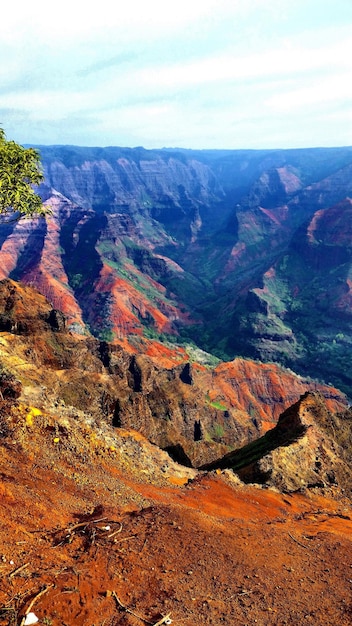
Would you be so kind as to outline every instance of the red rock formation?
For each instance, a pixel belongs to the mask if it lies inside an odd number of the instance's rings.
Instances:
[[[290,371],[273,364],[266,364],[238,358],[229,363],[223,363],[216,367],[213,375],[214,387],[220,390],[230,405],[241,410],[245,410],[248,414],[257,418],[261,424],[260,432],[263,433],[274,425],[282,411],[296,401],[307,389],[317,389],[324,394],[326,403],[330,411],[338,411],[345,402],[342,394],[336,389],[312,382],[308,383],[306,379],[296,375]]]
[[[78,339],[66,330],[63,317],[41,296],[30,288],[5,279],[0,284],[0,330],[5,332],[3,354],[9,355],[18,349],[19,365],[15,375],[21,380],[24,366],[27,380],[41,381],[55,401],[86,411],[99,420],[103,417],[115,425],[138,430],[155,443],[164,448],[175,448],[179,446],[194,465],[214,460],[226,452],[229,446],[238,447],[257,438],[275,424],[280,413],[299,398],[308,389],[318,389],[325,397],[326,406],[334,410],[343,408],[346,403],[343,395],[332,388],[312,383],[275,365],[266,365],[241,359],[212,368],[189,362],[187,353],[178,347],[172,348],[161,343],[143,340],[134,356],[130,348],[100,342],[82,337]],[[21,365],[27,352],[30,360],[28,365]],[[16,339],[15,333],[22,335],[23,339]],[[17,366],[14,360],[11,367]]]

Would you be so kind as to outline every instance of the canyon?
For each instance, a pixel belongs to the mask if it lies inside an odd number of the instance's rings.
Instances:
[[[162,340],[166,346],[192,344],[222,361],[230,361],[237,356],[279,363],[303,375],[331,383],[351,396],[352,390],[348,364],[351,347],[351,186],[352,152],[351,148],[266,151],[219,151],[153,150],[118,148],[82,148],[71,146],[40,146],[45,180],[39,191],[51,211],[49,219],[2,225],[0,229],[0,256],[1,278],[11,278],[35,286],[67,317],[70,329],[144,352],[149,339]]]
[[[208,151],[40,146],[45,179],[38,191],[50,212],[45,219],[24,219],[0,225],[0,577],[0,624],[21,625],[30,606],[43,624],[104,626],[199,622],[206,624],[351,624],[351,536],[352,434],[350,354],[351,342],[351,270],[352,148],[273,151]]]

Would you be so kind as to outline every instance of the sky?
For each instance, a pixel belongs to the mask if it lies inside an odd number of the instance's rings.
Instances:
[[[254,149],[352,145],[352,0],[179,0],[172,2],[157,0],[95,0],[63,0],[53,4],[39,0],[7,2],[0,24],[0,124],[8,138],[23,144],[70,144],[86,146],[143,146],[147,148],[178,147],[200,149]]]

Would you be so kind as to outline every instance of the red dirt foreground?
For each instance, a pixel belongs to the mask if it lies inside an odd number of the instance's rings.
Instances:
[[[341,494],[332,491],[285,494],[254,486],[245,486],[230,472],[206,474],[178,466],[163,452],[136,433],[113,429],[103,424],[92,426],[84,414],[71,415],[65,407],[45,411],[19,404],[9,408],[0,439],[0,624],[15,626],[34,623],[56,626],[141,626],[145,624],[236,626],[301,624],[346,626],[352,623],[352,510]]]

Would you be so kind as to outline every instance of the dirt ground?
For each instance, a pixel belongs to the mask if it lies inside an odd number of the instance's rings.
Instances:
[[[0,442],[0,625],[23,625],[25,613],[33,612],[42,624],[58,626],[140,626],[147,624],[252,626],[283,625],[346,626],[352,624],[352,510],[341,494],[309,492],[286,495],[273,490],[240,484],[230,472],[197,474],[166,460],[167,456],[134,433],[101,433],[98,438],[88,425],[76,423],[53,430],[53,417],[37,415],[27,407],[21,422],[21,409],[17,409],[11,435]]]

